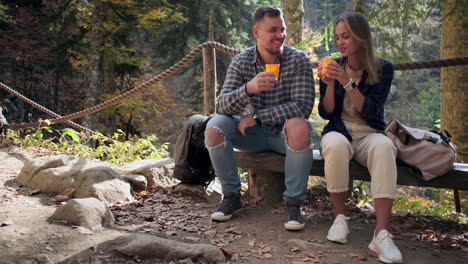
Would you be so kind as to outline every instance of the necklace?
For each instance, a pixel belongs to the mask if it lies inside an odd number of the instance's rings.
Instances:
[[[348,74],[351,79],[356,82],[360,82],[359,81],[363,73],[363,70],[354,70],[347,62],[345,65],[345,70]]]

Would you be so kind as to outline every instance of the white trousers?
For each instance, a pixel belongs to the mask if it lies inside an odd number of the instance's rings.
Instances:
[[[322,137],[321,142],[321,150],[325,165],[324,169],[327,183],[327,190],[331,193],[348,192],[349,176],[349,162],[352,158],[362,165],[367,167],[371,176],[371,190],[373,198],[386,198],[395,199],[397,177],[396,160],[397,150],[392,141],[382,133],[371,133],[365,136],[358,138],[353,138],[353,142],[349,142],[345,136],[337,132],[329,132]]]

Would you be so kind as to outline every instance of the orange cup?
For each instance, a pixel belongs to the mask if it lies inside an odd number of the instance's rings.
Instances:
[[[274,72],[275,74],[275,78],[278,79],[279,77],[280,64],[265,64],[266,71],[269,72]]]
[[[321,60],[322,67],[321,71],[321,75],[326,76],[326,71],[325,67],[328,63],[333,62],[335,62],[335,60],[331,58],[327,57],[326,57]]]

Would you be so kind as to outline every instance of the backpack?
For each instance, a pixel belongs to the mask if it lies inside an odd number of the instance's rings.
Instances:
[[[456,146],[450,139],[451,135],[445,130],[445,134],[435,130],[426,130],[408,127],[396,120],[392,120],[385,129],[385,133],[393,142],[398,150],[397,154],[397,158],[411,167],[418,177],[426,181],[445,174],[452,168],[457,156]]]
[[[209,155],[207,148],[205,146],[205,138],[204,133],[208,122],[212,116],[194,115],[185,121],[178,135],[174,150],[174,161],[175,165],[173,175],[173,177],[179,180],[183,183],[204,185],[207,186],[214,179],[215,174]]]

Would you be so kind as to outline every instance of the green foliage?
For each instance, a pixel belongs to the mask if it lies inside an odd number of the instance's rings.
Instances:
[[[6,137],[12,139],[15,144],[21,144],[24,148],[33,147],[41,147],[54,152],[62,152],[80,156],[86,158],[91,158],[114,163],[124,163],[146,159],[160,159],[169,156],[168,149],[169,143],[164,143],[158,146],[154,144],[159,140],[155,135],[137,139],[134,141],[118,141],[126,135],[122,130],[119,130],[113,135],[112,140],[99,133],[94,134],[89,137],[70,128],[66,128],[61,130],[54,130],[47,126],[33,129],[27,129],[24,131],[26,135],[22,137],[18,133],[13,130],[8,129],[6,133]],[[97,142],[98,147],[94,148],[87,144],[91,140]],[[47,140],[44,136],[48,136]]]
[[[441,129],[440,119],[438,119],[434,122],[433,127],[434,129],[439,130]]]
[[[417,99],[419,103],[416,106],[416,110],[415,112],[419,113],[417,117],[419,123],[427,127],[431,127],[435,124],[437,120],[440,120],[440,106],[441,102],[440,93],[440,86],[435,83],[431,83],[433,84],[426,89],[420,90],[417,94]]]
[[[465,224],[468,223],[468,215],[461,213],[456,213],[453,195],[453,191],[449,190],[432,188],[404,187],[399,187],[397,191],[392,210],[394,213],[403,214],[411,213],[412,214],[421,214],[434,215],[438,216]],[[353,196],[357,201],[358,206],[367,203],[374,205],[373,200],[370,195],[370,183],[361,181],[354,181],[355,185],[353,193]],[[468,201],[462,199],[460,203],[464,204],[468,203]],[[444,199],[440,200],[440,196],[444,196]]]
[[[0,4],[0,22],[9,22],[10,18],[11,18],[7,13],[8,7],[5,5],[1,3]]]

